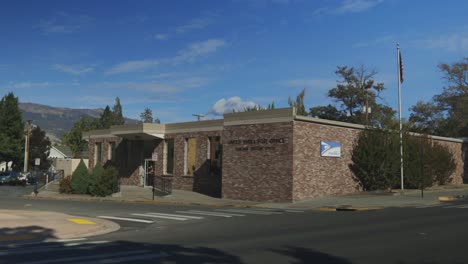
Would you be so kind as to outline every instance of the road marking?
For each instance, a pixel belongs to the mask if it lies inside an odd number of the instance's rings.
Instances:
[[[43,242],[54,243],[62,243],[71,242],[87,240],[87,238],[72,238],[68,239],[48,239]]]
[[[244,215],[231,213],[231,214],[215,212],[211,211],[203,211],[191,210],[189,211],[175,211],[178,213],[184,213],[200,215],[213,216],[229,218],[235,216],[246,216]]]
[[[84,263],[81,261],[90,260],[94,260],[98,258],[118,257],[123,256],[134,254],[139,254],[151,253],[151,251],[147,250],[135,250],[133,251],[117,252],[115,253],[101,254],[86,256],[75,257],[71,257],[56,259],[50,259],[37,261],[27,262],[23,262],[23,264],[37,264],[58,263],[67,263],[75,261],[80,261],[80,263]],[[103,263],[108,263],[107,261]],[[138,257],[138,255],[137,256],[134,257]]]
[[[142,219],[128,218],[121,217],[105,216],[96,216],[99,218],[115,220],[119,220],[126,221],[135,222],[146,223],[151,224],[149,223],[154,223],[154,221],[146,220]]]
[[[76,224],[85,225],[95,225],[96,223],[92,221],[86,219],[76,218],[71,218],[67,219],[67,220]]]
[[[185,218],[192,219],[204,219],[204,217],[195,216],[181,215],[175,214],[159,213],[154,213],[150,212],[146,214],[154,215],[158,215],[169,216]]]
[[[428,208],[435,207],[444,206],[440,204],[437,204],[433,205],[426,205],[414,207],[420,209],[424,208]]]
[[[175,217],[160,215],[143,214],[132,213],[132,215],[138,216],[149,217],[157,218],[170,219],[174,220],[183,221],[190,220],[186,218],[176,217]]]
[[[226,212],[243,213],[248,214],[265,215],[277,214],[281,214],[283,213],[273,212],[258,211],[252,210],[242,209],[217,209],[216,211]]]
[[[19,255],[23,254],[38,253],[56,251],[63,251],[70,250],[69,246],[70,247],[75,247],[81,249],[89,249],[91,246],[96,245],[109,243],[109,241],[92,241],[88,242],[62,244],[42,243],[42,245],[38,246],[23,248],[10,248],[4,251],[0,251],[0,256]],[[26,246],[31,246],[30,244]]]
[[[463,204],[459,205],[446,206],[443,208],[459,208],[461,209],[468,208],[468,204]]]
[[[88,241],[90,242],[86,242],[70,243],[64,244],[65,247],[75,246],[86,245],[90,245],[105,244],[110,242],[108,241]]]

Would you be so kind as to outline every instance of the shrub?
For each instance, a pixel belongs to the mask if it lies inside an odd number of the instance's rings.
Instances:
[[[103,166],[99,163],[97,163],[94,168],[89,178],[88,179],[88,188],[87,193],[93,195],[94,197],[96,190],[96,186],[97,186],[100,179],[101,178],[104,171],[104,170]]]
[[[438,160],[437,165],[434,170],[435,181],[440,185],[444,185],[451,182],[450,176],[455,172],[456,166],[455,160],[453,157],[453,155],[448,148],[441,145],[436,142],[433,146],[434,155]]]
[[[71,177],[72,176],[65,176],[67,177],[62,177],[59,181],[59,191],[60,193],[64,193],[69,194],[73,192],[72,190]]]
[[[105,196],[111,195],[116,189],[117,182],[118,178],[118,172],[116,168],[112,166],[107,167],[101,171],[97,178],[95,178],[95,184],[94,186],[92,195],[104,197]]]
[[[82,194],[86,194],[88,190],[88,182],[89,177],[88,170],[83,160],[81,160],[79,164],[75,170],[72,175],[71,184],[72,189],[73,193]]]
[[[376,130],[365,130],[360,133],[358,138],[354,145],[352,156],[353,163],[349,166],[354,174],[356,179],[362,186],[364,190],[377,190],[390,189],[398,183],[398,170],[400,165],[399,152],[399,141],[398,134],[374,129]]]

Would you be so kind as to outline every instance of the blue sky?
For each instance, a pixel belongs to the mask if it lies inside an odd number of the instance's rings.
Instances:
[[[164,123],[196,120],[191,114],[208,114],[207,118],[219,118],[222,112],[247,105],[258,104],[265,106],[273,101],[277,107],[287,107],[288,96],[295,97],[302,88],[306,88],[306,107],[334,103],[326,97],[327,91],[336,85],[335,69],[338,65],[363,66],[378,71],[376,81],[385,83],[386,90],[382,95],[384,103],[397,109],[397,87],[396,42],[400,43],[404,63],[403,104],[403,116],[409,116],[408,108],[419,100],[428,100],[440,92],[445,84],[437,67],[438,63],[451,63],[468,56],[468,1],[340,0],[309,1],[301,0],[123,1],[19,1],[3,1],[0,10],[0,96],[12,90],[22,101],[72,108],[94,108],[112,106],[117,95],[121,98],[125,117],[137,118],[146,106]]]

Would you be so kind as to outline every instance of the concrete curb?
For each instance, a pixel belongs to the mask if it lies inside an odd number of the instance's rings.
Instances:
[[[386,207],[362,207],[344,206],[340,206],[336,207],[321,207],[313,209],[311,210],[324,212],[343,211],[370,211],[381,210],[385,208]]]
[[[169,205],[178,205],[182,206],[187,205],[193,205],[215,207],[226,207],[245,208],[249,208],[258,207],[257,205],[229,204],[217,204],[198,202],[169,201],[135,200],[113,199],[100,198],[82,197],[45,197],[25,195],[24,198],[31,200],[59,200],[74,201],[97,202],[111,202],[130,203],[147,204],[151,204],[158,205],[156,204]],[[259,207],[260,208],[268,208],[266,207]]]
[[[457,196],[439,196],[438,199],[439,201],[444,202],[455,201],[463,199],[465,199],[468,197],[464,195],[459,195]]]

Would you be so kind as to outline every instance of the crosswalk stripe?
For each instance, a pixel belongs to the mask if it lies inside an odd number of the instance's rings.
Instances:
[[[217,212],[209,211],[205,211],[191,210],[189,211],[176,211],[179,213],[184,213],[200,215],[213,216],[223,217],[228,218],[235,216],[244,216],[246,215],[239,214],[229,213],[231,214]]]
[[[189,220],[188,218],[174,217],[161,215],[145,214],[132,213],[132,215],[137,216],[149,217],[156,218],[169,219],[173,220],[184,221]]]
[[[195,219],[204,219],[204,217],[196,216],[181,215],[177,214],[158,213],[154,213],[150,212],[146,214],[152,215],[156,215],[171,216],[184,218]]]
[[[66,263],[80,261],[90,260],[94,260],[98,258],[119,257],[134,254],[140,254],[151,253],[151,251],[147,250],[136,250],[132,251],[118,252],[113,253],[101,254],[86,256],[73,257],[69,257],[57,259],[51,259],[36,261],[28,262],[24,262],[21,264],[37,264],[58,263]]]
[[[257,211],[253,210],[241,209],[217,209],[216,211],[226,212],[243,213],[248,214],[265,215],[277,214],[281,214],[283,213],[273,212]]]
[[[121,217],[105,216],[96,216],[99,218],[115,220],[129,221],[136,222],[146,223],[151,224],[149,223],[154,223],[154,221],[146,220],[142,219],[128,218]]]

